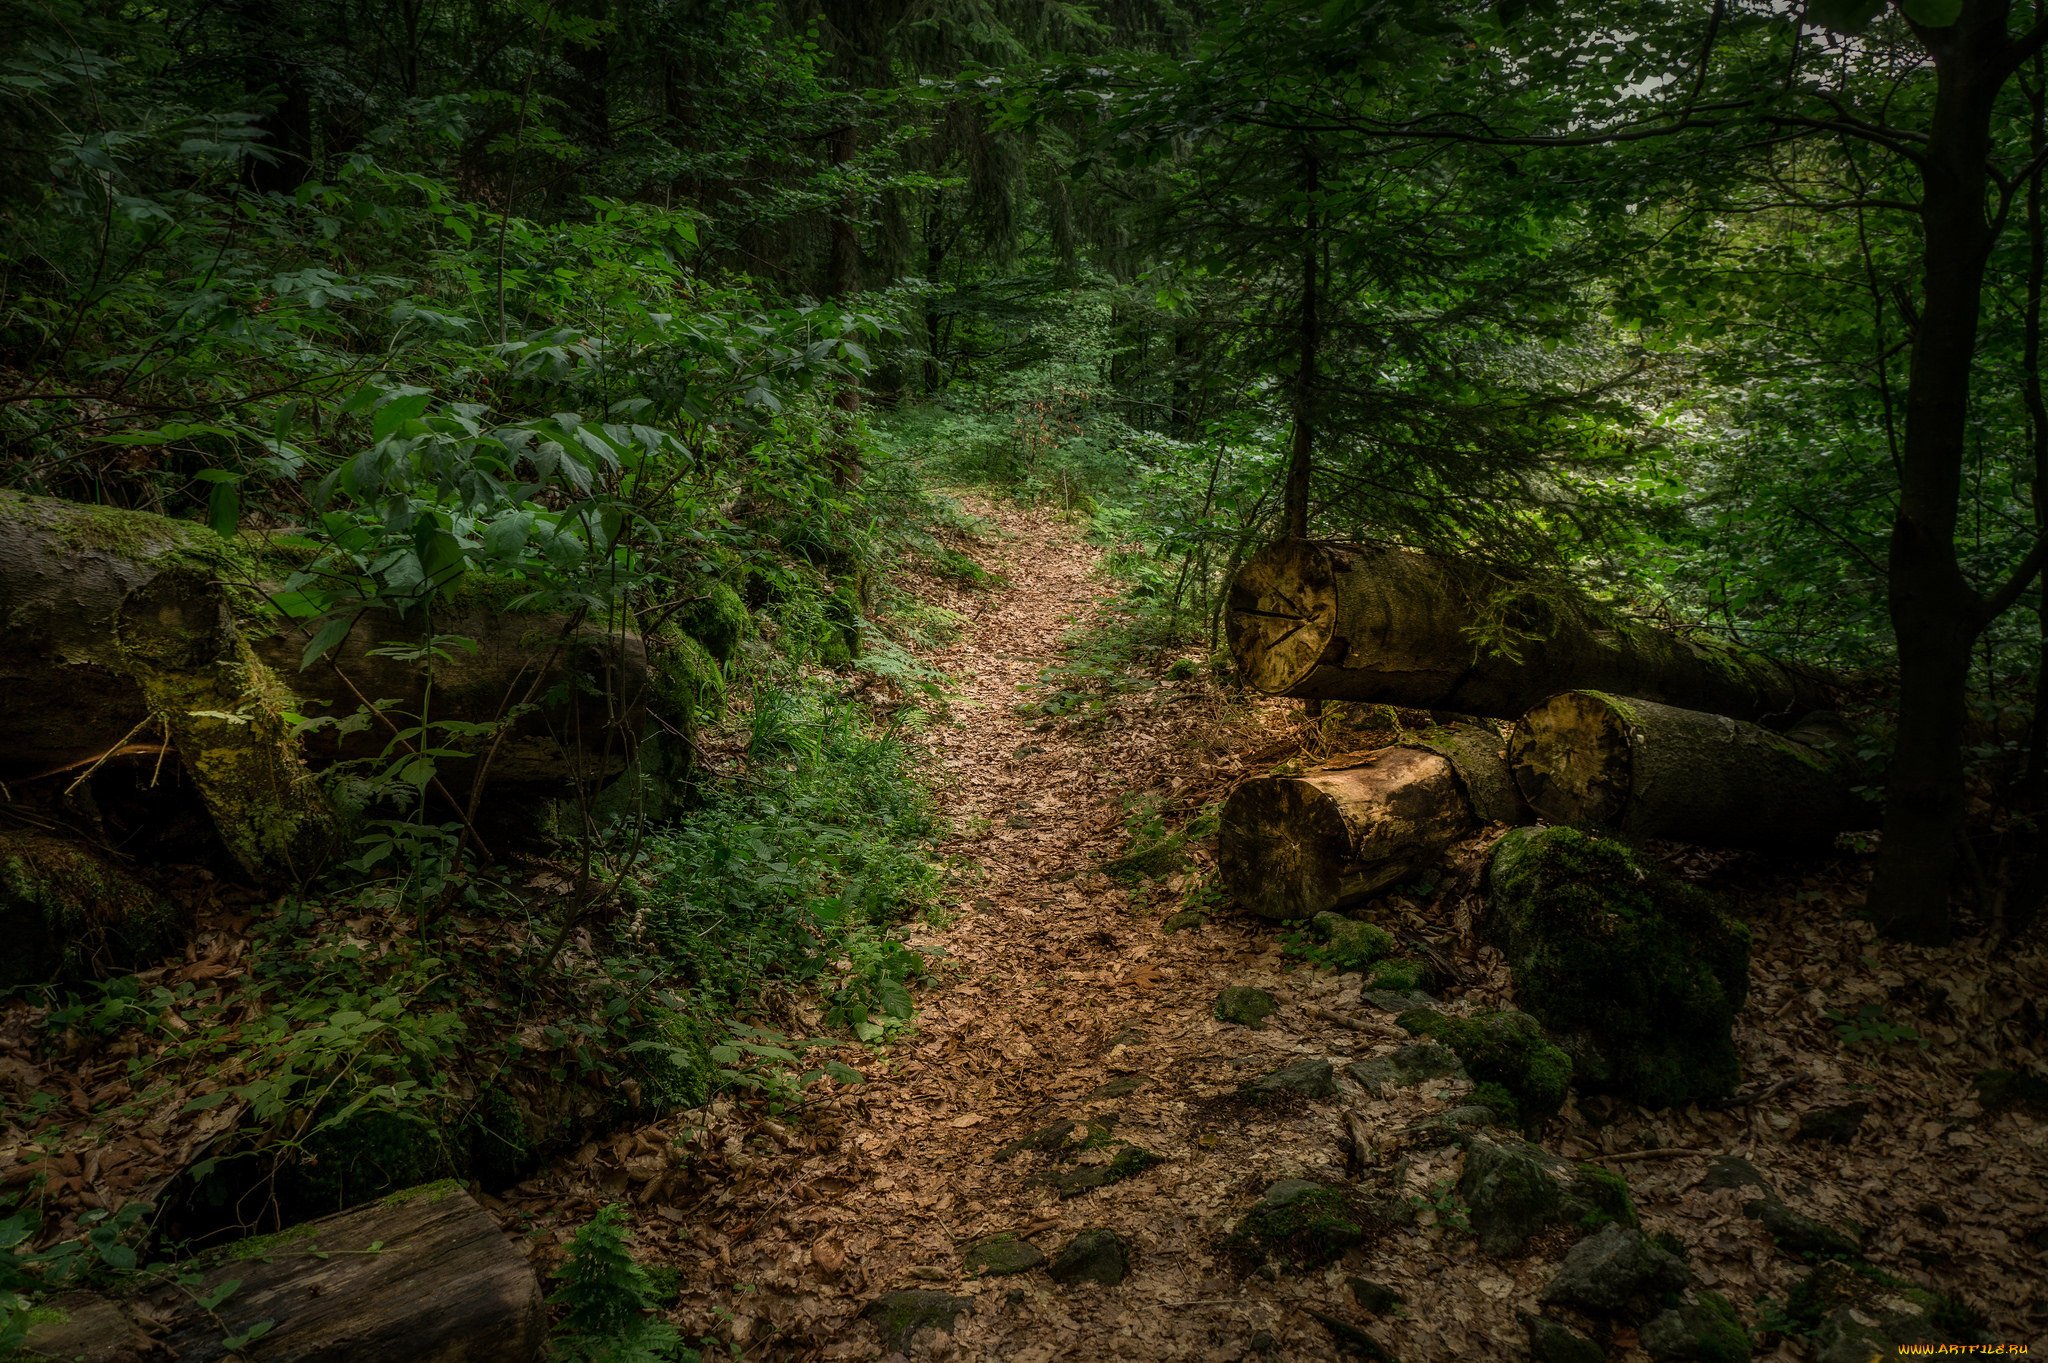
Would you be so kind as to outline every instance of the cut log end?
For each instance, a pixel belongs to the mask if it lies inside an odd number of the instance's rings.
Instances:
[[[1266,546],[1242,567],[1230,585],[1226,618],[1226,637],[1247,684],[1266,694],[1290,694],[1316,670],[1334,637],[1338,603],[1334,582],[1335,566],[1327,550],[1310,542],[1288,541]]]
[[[1342,895],[1342,869],[1352,857],[1352,836],[1334,802],[1322,790],[1294,777],[1262,777],[1241,784],[1228,800],[1220,817],[1219,861],[1228,894],[1262,916],[1280,920],[1305,919],[1336,902]]]
[[[1570,691],[1552,697],[1530,710],[1515,729],[1509,751],[1509,763],[1515,782],[1532,809],[1547,822],[1584,827],[1614,827],[1623,818],[1633,782],[1630,725],[1615,701],[1600,692]]]

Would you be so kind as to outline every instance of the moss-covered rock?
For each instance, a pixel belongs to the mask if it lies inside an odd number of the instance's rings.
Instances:
[[[1116,1232],[1106,1229],[1090,1229],[1079,1232],[1055,1257],[1048,1271],[1053,1280],[1068,1286],[1086,1282],[1107,1286],[1119,1285],[1129,1273],[1129,1254],[1124,1242]]]
[[[1070,1198],[1121,1182],[1161,1162],[1163,1157],[1142,1147],[1132,1144],[1124,1144],[1105,1163],[1084,1165],[1055,1176],[1050,1181],[1063,1199]]]
[[[1000,1163],[1028,1151],[1061,1159],[1084,1150],[1103,1148],[1111,1143],[1115,1117],[1111,1115],[1091,1118],[1067,1117],[1046,1123],[998,1150],[994,1158]]]
[[[189,930],[184,914],[143,877],[79,842],[24,830],[0,831],[0,935],[9,945],[0,955],[0,988],[96,975],[153,961],[176,948]]]
[[[1434,1041],[1424,1041],[1405,1046],[1388,1055],[1351,1063],[1345,1067],[1345,1074],[1375,1097],[1386,1097],[1396,1090],[1439,1078],[1464,1079],[1465,1072],[1455,1052]]]
[[[1849,1229],[1833,1226],[1798,1212],[1772,1195],[1752,1200],[1745,1205],[1745,1213],[1759,1222],[1781,1248],[1790,1253],[1812,1258],[1831,1258],[1854,1259],[1862,1254],[1861,1238]]]
[[[1640,1343],[1653,1358],[1683,1360],[1687,1363],[1742,1363],[1751,1355],[1754,1346],[1731,1303],[1717,1293],[1701,1293],[1696,1300],[1685,1302],[1652,1318],[1640,1330]]]
[[[1286,1178],[1269,1185],[1260,1201],[1241,1220],[1232,1237],[1239,1245],[1301,1265],[1317,1266],[1329,1263],[1368,1238],[1376,1221],[1369,1207],[1351,1191],[1306,1179]]]
[[[1334,1068],[1330,1061],[1312,1058],[1296,1062],[1245,1084],[1239,1091],[1244,1098],[1261,1103],[1281,1100],[1291,1095],[1320,1099],[1333,1097],[1337,1092]]]
[[[1415,1009],[1398,1015],[1398,1024],[1412,1033],[1440,1041],[1456,1053],[1472,1080],[1499,1085],[1514,1097],[1524,1121],[1536,1122],[1554,1115],[1566,1097],[1574,1070],[1570,1057],[1547,1039],[1541,1026],[1531,1016],[1512,1009],[1461,1017],[1429,1009]]]
[[[1555,1034],[1579,1044],[1580,1083],[1600,1087],[1655,1107],[1731,1095],[1741,1077],[1730,1028],[1747,992],[1749,933],[1713,897],[1662,872],[1627,845],[1565,828],[1513,829],[1497,844],[1490,869],[1489,938],[1504,951],[1514,974],[1517,1002]]]
[[[1786,1315],[1795,1330],[1811,1339],[1815,1363],[1867,1363],[1871,1358],[1894,1358],[1900,1344],[1981,1343],[1982,1320],[1974,1313],[1939,1294],[1914,1285],[1865,1263],[1828,1262],[1820,1264],[1787,1296]]]
[[[938,1291],[921,1289],[888,1292],[870,1302],[860,1314],[876,1328],[886,1349],[898,1352],[907,1350],[912,1340],[920,1331],[930,1328],[951,1332],[958,1316],[973,1309],[971,1299]]]
[[[2038,1114],[2048,1112],[2048,1078],[2032,1072],[1997,1069],[1987,1069],[1976,1075],[1975,1088],[1982,1106],[1989,1113],[2016,1107]]]
[[[706,585],[701,595],[677,613],[676,622],[683,633],[701,647],[708,656],[720,663],[730,661],[752,621],[747,606],[737,590],[722,581],[714,581]]]
[[[341,1122],[314,1133],[303,1142],[296,1159],[279,1170],[278,1199],[296,1215],[317,1215],[337,1211],[394,1191],[446,1179],[460,1173],[464,1148],[451,1144],[443,1130],[420,1114],[365,1107]]]
[[[1432,973],[1425,963],[1409,958],[1388,958],[1375,963],[1367,973],[1367,986],[1375,990],[1408,993],[1426,992],[1433,982]]]
[[[1221,991],[1215,1000],[1212,1010],[1213,1016],[1222,1022],[1259,1029],[1263,1027],[1267,1018],[1277,1011],[1278,1005],[1273,995],[1262,989],[1249,986],[1230,986]]]
[[[1535,1145],[1520,1141],[1496,1141],[1475,1135],[1469,1138],[1457,1190],[1468,1208],[1468,1221],[1486,1253],[1501,1255],[1518,1253],[1531,1238],[1553,1227],[1569,1225],[1591,1226],[1619,1220],[1631,1224],[1636,1220],[1625,1182],[1611,1176],[1589,1177],[1585,1166],[1575,1167]]]
[[[1364,970],[1392,954],[1396,948],[1395,940],[1386,930],[1372,923],[1344,917],[1335,913],[1323,912],[1312,919],[1312,931],[1321,944],[1310,953],[1313,959],[1342,971]]]
[[[970,1276],[1007,1276],[1029,1271],[1044,1264],[1047,1257],[1035,1245],[1015,1233],[1005,1232],[982,1238],[968,1246],[963,1258],[963,1268]]]
[[[1530,1356],[1534,1363],[1605,1363],[1607,1352],[1597,1343],[1566,1324],[1524,1312],[1522,1322],[1529,1335]]]
[[[1573,1246],[1541,1298],[1547,1304],[1570,1306],[1594,1314],[1644,1323],[1676,1305],[1693,1278],[1681,1260],[1637,1229],[1610,1224]]]

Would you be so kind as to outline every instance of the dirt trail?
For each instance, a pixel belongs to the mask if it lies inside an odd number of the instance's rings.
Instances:
[[[1342,1279],[1244,1285],[1217,1248],[1231,1221],[1274,1176],[1343,1173],[1342,1118],[1320,1105],[1258,1118],[1206,1109],[1252,1078],[1332,1047],[1297,1040],[1289,1019],[1323,1032],[1298,1005],[1335,1002],[1337,982],[1299,972],[1286,984],[1274,933],[1223,919],[1170,936],[1098,867],[1123,851],[1128,793],[1156,786],[1164,796],[1222,786],[1281,712],[1225,711],[1205,688],[1161,687],[1097,725],[1055,724],[1020,713],[1063,641],[1106,591],[1093,553],[1058,516],[976,503],[1002,536],[983,557],[1010,585],[946,601],[970,618],[964,637],[932,660],[958,679],[950,721],[929,730],[930,771],[956,835],[942,851],[969,864],[953,921],[912,938],[938,964],[939,981],[921,992],[915,1032],[864,1067],[869,1078],[774,1140],[753,1132],[724,1142],[734,1181],[686,1221],[675,1247],[688,1323],[742,1343],[750,1357],[865,1358],[891,1353],[861,1309],[891,1289],[943,1290],[972,1300],[949,1334],[927,1328],[910,1342],[912,1356],[1012,1359],[1314,1357],[1328,1356],[1329,1336],[1290,1297],[1346,1312]],[[979,1236],[1014,1231],[1053,1257],[1081,1230],[1112,1228],[1129,1246],[1130,1277],[1120,1286],[1057,1285],[1045,1271],[972,1279],[962,1251]],[[1264,1031],[1221,1025],[1210,1014],[1217,992],[1228,984],[1264,985],[1293,1003]],[[1158,1164],[1114,1185],[1064,1198],[1049,1179],[1106,1165],[1126,1141],[1162,1157]],[[1112,1144],[1057,1156],[1005,1147],[1064,1118],[1110,1128]],[[1356,1054],[1372,1050],[1370,1035],[1339,1032]],[[1369,1028],[1398,1037],[1389,1020]]]

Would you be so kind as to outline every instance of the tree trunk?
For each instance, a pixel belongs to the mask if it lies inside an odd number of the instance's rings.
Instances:
[[[1236,573],[1229,588],[1228,639],[1245,682],[1263,692],[1302,698],[1354,700],[1513,718],[1558,691],[1582,686],[1754,719],[1829,707],[1823,677],[1721,644],[1682,636],[1604,610],[1564,584],[1504,575],[1464,561],[1386,546],[1280,542],[1259,551]],[[1491,650],[1478,638],[1506,635],[1507,649]]]
[[[1519,791],[1536,813],[1550,823],[1612,831],[1636,838],[1669,838],[1708,845],[1777,846],[1823,841],[1848,828],[1870,825],[1873,812],[1852,792],[1853,768],[1846,751],[1847,730],[1817,721],[1785,736],[1733,718],[1582,690],[1560,693],[1529,711],[1516,726],[1509,745],[1509,764]]]
[[[50,1304],[56,1316],[32,1327],[26,1347],[31,1355],[99,1363],[206,1363],[233,1358],[252,1363],[522,1363],[538,1358],[547,1329],[541,1286],[519,1248],[460,1187],[451,1183],[422,1187],[177,1266],[177,1281],[127,1298],[68,1293]],[[267,1323],[253,1341],[230,1350],[226,1343]],[[200,1305],[232,1281],[237,1282],[211,1310]]]
[[[1972,647],[1984,624],[1982,599],[1961,572],[1955,541],[1984,271],[1994,236],[1984,211],[1992,113],[2005,77],[2007,4],[1988,0],[1970,4],[1956,27],[1923,35],[1935,58],[1937,92],[1922,156],[1923,298],[1911,356],[1899,494],[1889,551],[1889,609],[1900,653],[1899,717],[1887,786],[1883,838],[1868,903],[1869,915],[1888,936],[1934,945],[1949,940],[1949,902],[1965,819],[1963,744]]]
[[[1314,200],[1319,188],[1319,163],[1313,150],[1303,153],[1302,188],[1308,203],[1300,266],[1300,302],[1293,421],[1284,497],[1285,536],[1290,540],[1306,540],[1308,533],[1314,442],[1314,426],[1320,327],[1318,288],[1319,223]]]
[[[1487,727],[1459,725],[1433,730],[1411,743],[1381,749],[1292,776],[1265,776],[1241,783],[1226,802],[1220,815],[1219,871],[1226,893],[1255,912],[1272,919],[1302,919],[1355,903],[1430,866],[1451,843],[1487,822],[1519,822],[1523,813],[1508,776],[1499,734]]]
[[[834,134],[832,150],[833,167],[847,181],[832,215],[828,269],[828,293],[842,309],[850,309],[861,288],[861,258],[858,232],[860,197],[851,180],[859,148],[859,126],[851,120]],[[833,471],[835,482],[843,487],[859,480],[860,468],[852,428],[861,406],[860,380],[850,375],[840,383],[833,401],[840,415],[841,430],[834,444]]]

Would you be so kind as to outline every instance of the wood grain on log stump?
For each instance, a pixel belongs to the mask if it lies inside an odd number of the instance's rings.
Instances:
[[[52,1304],[61,1317],[34,1327],[28,1340],[31,1355],[93,1363],[210,1363],[231,1357],[257,1363],[529,1363],[538,1356],[547,1329],[542,1293],[532,1267],[492,1218],[455,1184],[413,1189],[371,1204],[235,1246],[177,1269],[194,1280],[127,1298],[70,1293]],[[211,1310],[199,1306],[232,1278],[239,1285]],[[251,1341],[230,1352],[225,1342],[253,1333]]]
[[[1520,807],[1506,775],[1500,735],[1482,726],[1444,726],[1406,744],[1376,750],[1293,775],[1260,776],[1237,786],[1219,816],[1219,870],[1226,893],[1259,914],[1273,919],[1300,919],[1351,904],[1428,868],[1452,842],[1486,822],[1518,820]]]
[[[1688,638],[1608,611],[1561,583],[1509,576],[1475,563],[1395,547],[1290,541],[1269,545],[1246,562],[1230,584],[1226,622],[1230,648],[1247,683],[1263,692],[1309,699],[1343,699],[1513,718],[1560,689],[1587,686],[1751,718],[1825,707],[1824,678],[1726,645]]]
[[[1587,690],[1557,694],[1529,711],[1514,728],[1508,759],[1516,784],[1533,809],[1547,822],[1712,845],[1769,846],[1819,841],[1869,820],[1870,810],[1853,792],[1853,769],[1841,751],[1840,735],[1811,723],[1784,735],[1733,718]]]

